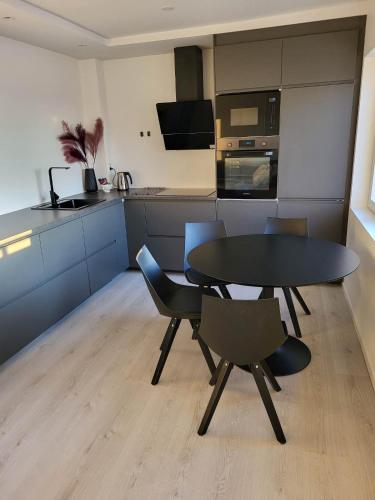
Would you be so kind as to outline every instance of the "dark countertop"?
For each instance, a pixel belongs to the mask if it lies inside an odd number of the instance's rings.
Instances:
[[[6,214],[0,216],[0,247],[27,236],[35,235],[47,230],[83,216],[100,209],[105,205],[119,203],[123,200],[130,200],[134,199],[141,200],[156,200],[160,201],[171,200],[189,200],[212,201],[216,201],[216,192],[212,190],[212,194],[206,195],[211,190],[193,189],[173,189],[173,194],[169,195],[162,195],[158,194],[165,188],[133,188],[126,192],[121,192],[114,190],[109,193],[105,193],[101,190],[96,193],[85,193],[69,196],[69,198],[96,199],[104,200],[103,202],[77,211],[47,210],[34,210],[27,208]]]

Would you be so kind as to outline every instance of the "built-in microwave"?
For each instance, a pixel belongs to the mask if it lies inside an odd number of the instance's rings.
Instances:
[[[278,151],[279,139],[276,135],[272,137],[252,137],[236,139],[232,138],[226,145],[224,150],[217,149],[217,194],[219,198],[246,199],[273,199],[277,198]]]
[[[275,91],[257,92],[218,95],[216,98],[216,134],[218,142],[222,138],[257,136],[270,136],[279,134],[280,104],[280,90]]]

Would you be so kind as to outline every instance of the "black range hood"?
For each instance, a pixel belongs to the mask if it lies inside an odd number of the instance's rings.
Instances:
[[[196,46],[175,48],[175,55],[176,96],[177,102],[160,103],[156,105],[161,131],[163,135],[166,150],[203,149],[210,149],[215,144],[212,104],[211,100],[203,100],[203,75],[202,52],[200,48]]]

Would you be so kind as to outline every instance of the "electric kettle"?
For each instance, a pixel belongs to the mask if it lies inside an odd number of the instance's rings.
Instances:
[[[118,172],[117,175],[117,180],[116,182],[118,191],[125,191],[129,190],[129,185],[127,177],[128,178],[129,176],[130,183],[133,184],[132,178],[130,173],[128,172]]]

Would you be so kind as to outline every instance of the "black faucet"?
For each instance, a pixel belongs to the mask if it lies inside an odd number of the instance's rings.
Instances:
[[[67,170],[71,168],[69,167],[53,167],[49,168],[49,174],[50,190],[50,194],[51,204],[53,207],[57,207],[57,201],[59,198],[59,197],[54,191],[54,189],[52,177],[52,170],[55,169],[63,169]]]

